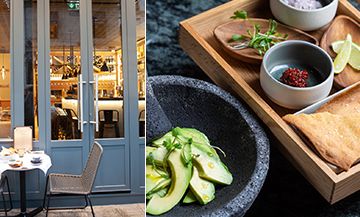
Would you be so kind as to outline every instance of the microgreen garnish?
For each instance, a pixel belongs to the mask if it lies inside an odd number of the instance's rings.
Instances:
[[[153,154],[154,153],[149,153],[148,158],[147,158],[150,162],[155,172],[161,176],[161,177],[165,178],[169,178],[169,176],[165,173],[158,169],[157,164],[156,166],[155,160]]]
[[[186,166],[191,165],[192,161],[192,154],[191,149],[192,139],[190,138],[187,143],[185,143],[181,153],[182,159],[185,165]]]
[[[222,153],[225,158],[226,156],[226,154],[220,147],[216,146],[210,146],[213,148],[218,150]]]
[[[167,168],[167,160],[171,153],[176,149],[181,149],[182,145],[179,143],[174,143],[176,142],[176,138],[175,136],[173,140],[169,139],[165,140],[163,143],[164,146],[168,151],[165,156],[163,162],[163,167],[166,168]]]
[[[172,132],[172,136],[176,138],[179,134],[180,135],[179,129],[180,130],[177,126],[176,128],[173,128],[171,132]]]
[[[161,187],[166,186],[168,186],[170,184],[171,180],[172,179],[165,179],[161,181],[154,187],[152,187],[154,188],[145,195],[148,197],[149,197],[153,194],[161,189]]]
[[[245,38],[244,37],[243,35],[235,34],[233,35],[232,36],[232,37],[229,41],[229,43],[234,42],[241,41]]]
[[[163,142],[163,146],[168,150],[165,157],[164,156],[163,167],[167,169],[167,160],[173,150],[177,149],[181,149],[181,154],[185,165],[187,166],[192,162],[191,153],[191,148],[192,140],[191,138],[189,139],[185,137],[180,134],[180,128],[173,128],[172,131],[173,139],[168,139]]]
[[[247,12],[243,10],[237,10],[239,11],[235,11],[233,16],[230,17],[233,19],[247,19]]]
[[[229,43],[234,42],[241,42],[241,43],[233,45],[230,46],[234,49],[236,49],[253,48],[257,50],[259,54],[259,55],[263,56],[268,49],[273,45],[279,42],[287,40],[288,35],[279,33],[276,31],[277,27],[277,23],[275,20],[269,19],[269,25],[268,29],[265,33],[261,33],[261,26],[258,24],[254,24],[252,30],[248,29],[246,34],[242,35],[236,34],[232,35],[232,37],[229,41]]]

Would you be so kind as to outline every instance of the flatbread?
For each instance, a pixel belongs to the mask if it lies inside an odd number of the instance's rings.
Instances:
[[[360,159],[360,114],[342,115],[337,115],[326,112],[321,113],[307,114],[292,115],[294,114],[287,115],[283,117],[284,120],[298,129],[308,138],[318,152],[324,159],[345,170],[349,170],[352,165]]]
[[[316,112],[328,112],[333,114],[346,115],[353,114],[357,113],[360,114],[360,82],[353,87],[349,90],[335,97],[335,98],[321,106]]]

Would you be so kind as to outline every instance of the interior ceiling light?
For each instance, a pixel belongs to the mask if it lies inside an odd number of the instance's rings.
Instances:
[[[109,72],[109,69],[106,63],[106,61],[104,61],[102,66],[100,70],[102,71],[100,72]]]
[[[6,54],[3,54],[2,62],[3,60],[3,62],[1,70],[1,74],[2,80],[5,80],[6,78],[6,70],[4,64],[4,55]]]
[[[6,78],[6,71],[4,66],[2,66],[1,71],[2,80],[5,80]]]

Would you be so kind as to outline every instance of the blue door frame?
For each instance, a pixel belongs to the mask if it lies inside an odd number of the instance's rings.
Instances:
[[[124,78],[124,138],[112,139],[96,139],[104,148],[104,155],[94,184],[94,203],[99,204],[144,202],[145,181],[144,172],[144,164],[145,142],[144,138],[139,138],[138,105],[136,38],[136,24],[135,1],[121,0],[123,66]],[[80,174],[85,165],[89,151],[94,141],[94,125],[89,122],[94,119],[94,101],[92,79],[93,81],[92,58],[93,53],[92,42],[92,9],[91,1],[85,0],[80,0],[81,61],[84,84],[84,96],[82,102],[84,117],[88,124],[84,124],[84,131],[81,139],[77,140],[57,141],[51,141],[50,87],[49,63],[50,49],[50,8],[49,0],[37,0],[38,66],[38,86],[39,140],[34,142],[34,149],[45,150],[51,156],[53,165],[49,172]],[[11,92],[12,126],[24,126],[24,91],[22,85],[15,85],[24,78],[24,68],[22,64],[14,64],[24,61],[24,38],[24,16],[23,11],[24,1],[12,1],[11,6],[11,68],[13,73],[11,79]],[[45,182],[45,175],[39,171],[32,171],[27,174],[27,195],[29,206],[38,206],[43,197]],[[18,205],[18,174],[14,172],[7,172],[11,182],[11,187],[15,205]],[[77,204],[78,198],[68,199],[55,198],[52,204],[56,206],[63,206],[70,202]],[[4,145],[11,145],[12,139],[0,141]]]

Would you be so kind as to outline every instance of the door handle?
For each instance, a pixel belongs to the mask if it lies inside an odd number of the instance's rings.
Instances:
[[[87,123],[84,121],[83,106],[83,84],[87,83],[84,81],[83,80],[82,74],[80,74],[79,77],[79,93],[80,91],[79,96],[80,94],[79,99],[80,99],[79,101],[79,105],[78,105],[80,108],[80,118],[78,124],[79,128],[80,126],[80,131],[83,132],[84,127],[84,123]]]
[[[78,75],[78,86],[77,101],[78,105],[77,103],[77,108],[78,124],[78,130],[82,129],[81,128],[81,124],[80,109],[80,103],[81,105],[80,97],[81,93],[80,95],[81,89],[81,75]]]
[[[91,124],[95,124],[96,132],[99,132],[99,99],[98,95],[99,85],[99,81],[98,74],[95,74],[95,81],[91,81],[88,83],[93,84],[95,84],[95,121],[90,121]]]

